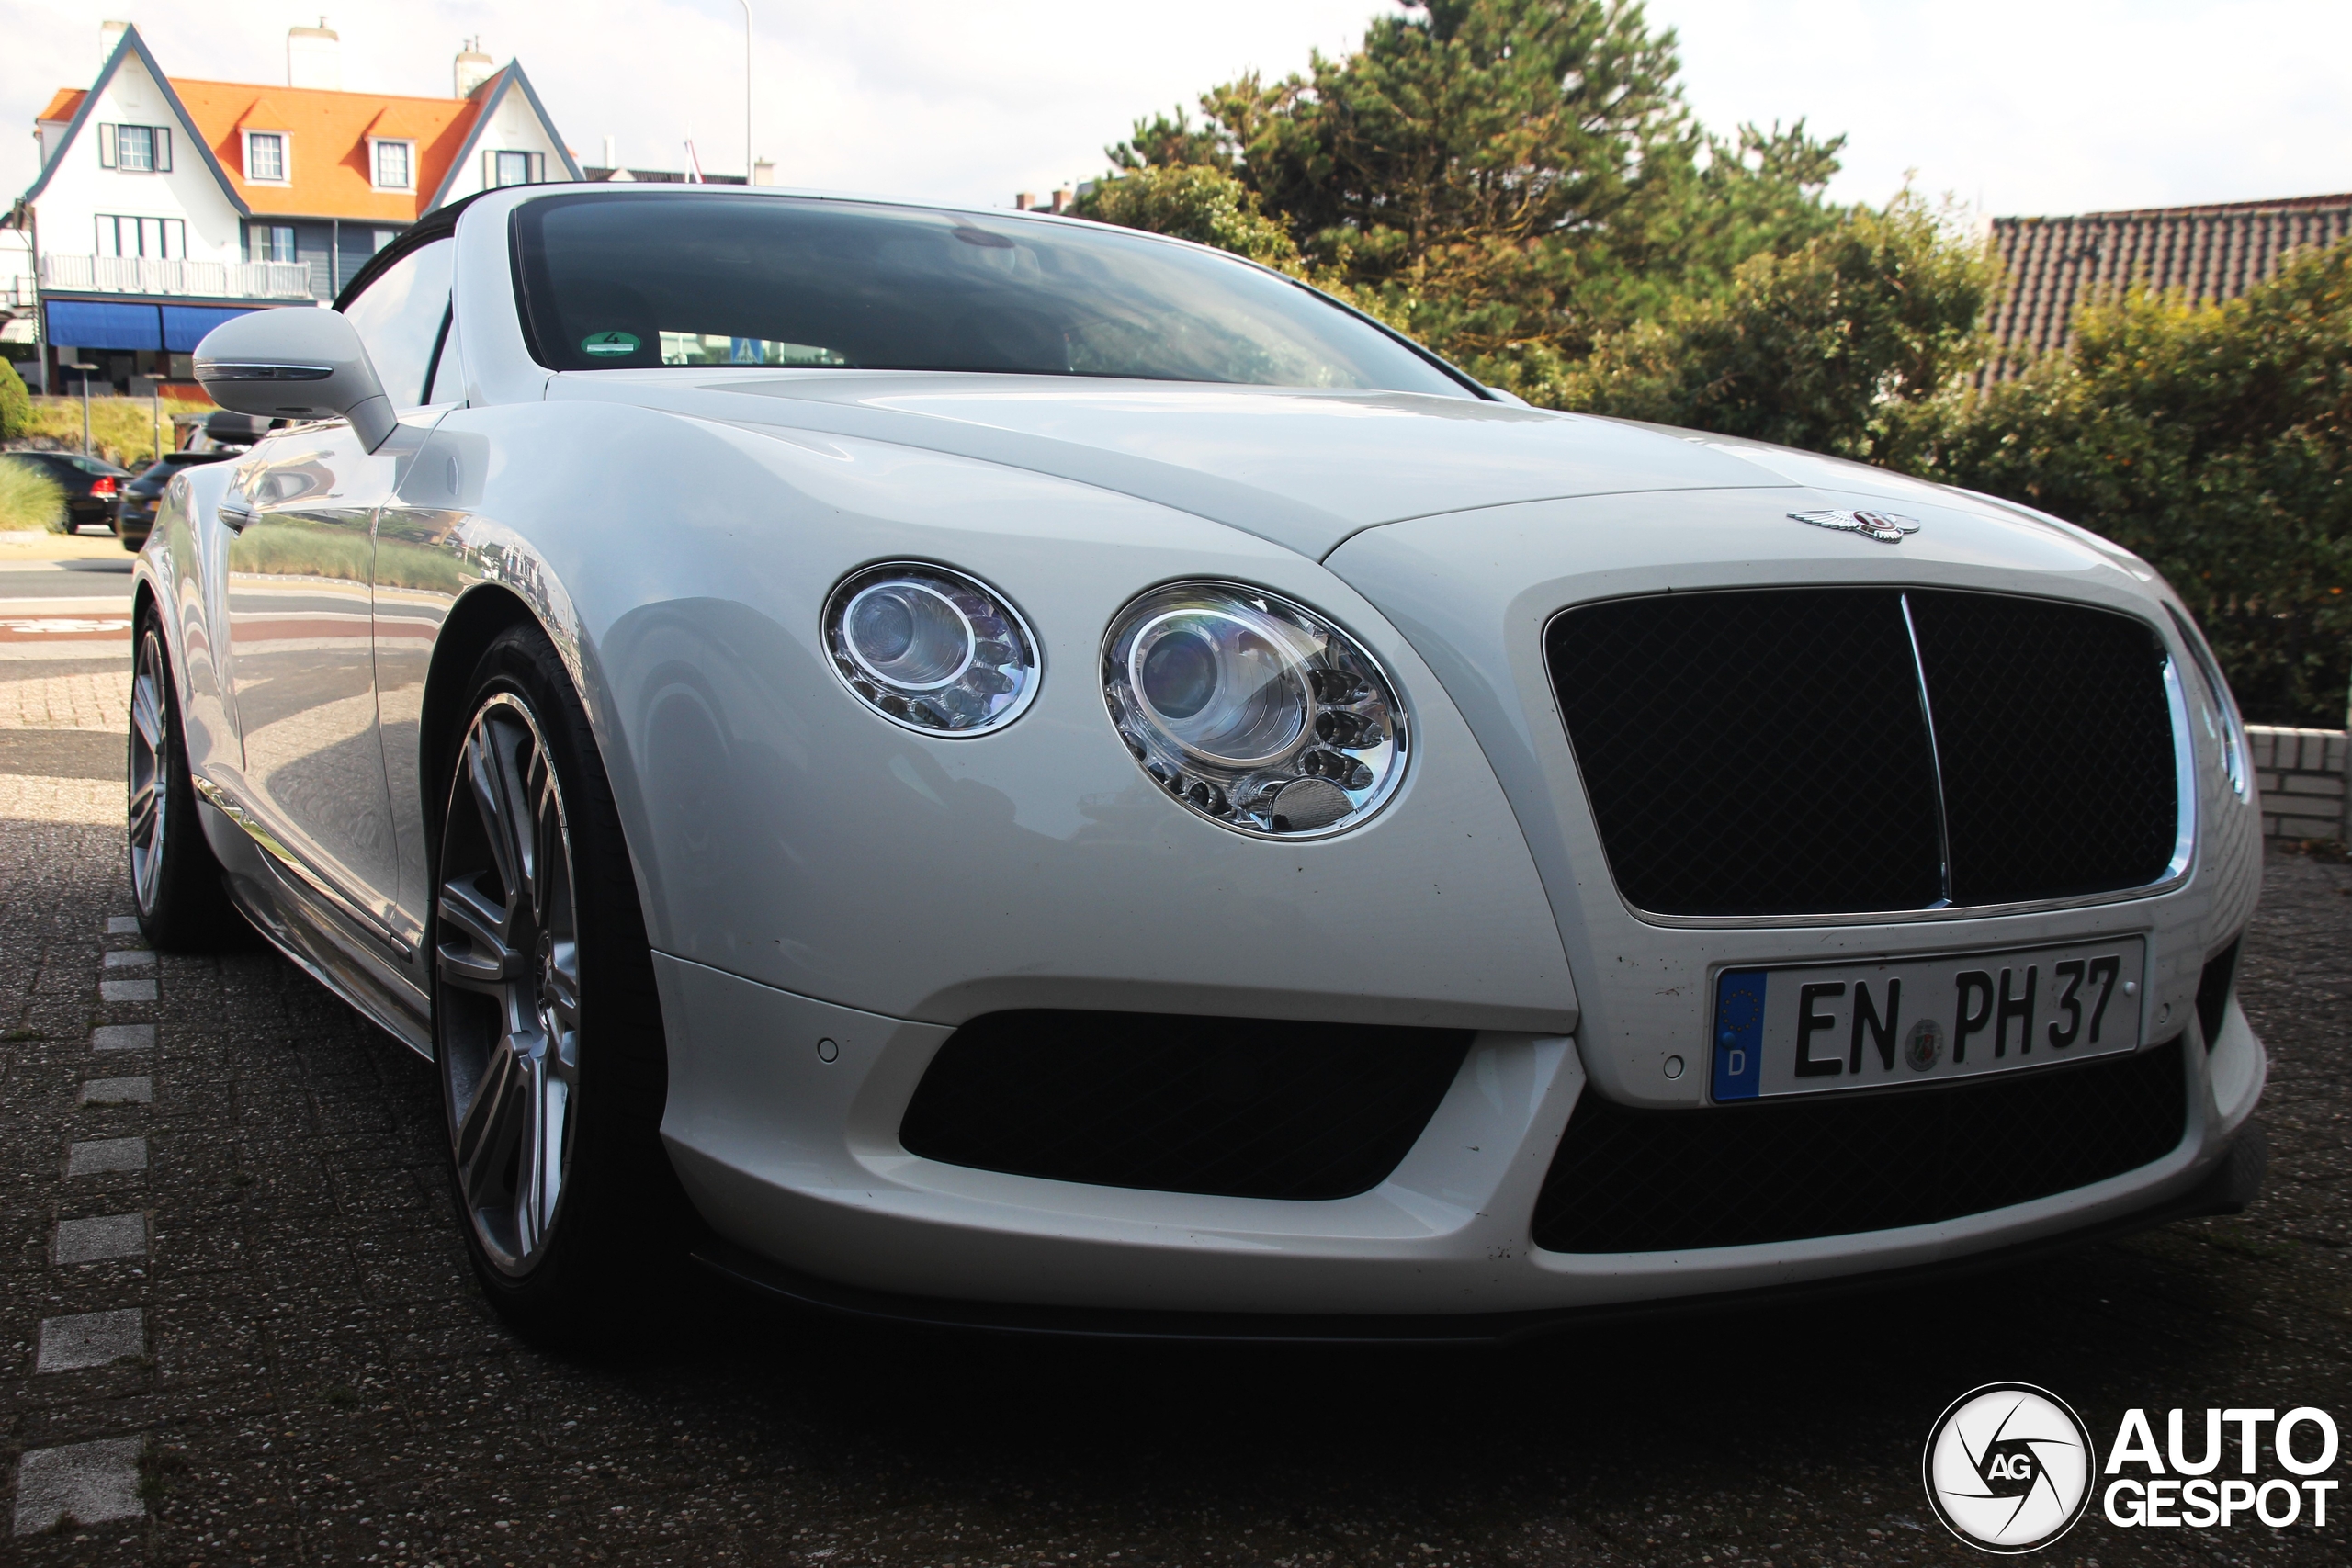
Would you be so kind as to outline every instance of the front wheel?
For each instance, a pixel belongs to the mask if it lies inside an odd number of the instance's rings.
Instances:
[[[478,1278],[495,1306],[521,1329],[561,1344],[608,1343],[639,1318],[673,1264],[681,1193],[657,1138],[667,1077],[658,1002],[632,869],[586,715],[553,648],[535,626],[498,637],[475,668],[447,785],[436,869],[435,1035],[447,1122],[454,1195]]]
[[[145,610],[137,619],[127,757],[127,845],[137,919],[149,945],[162,951],[206,951],[233,942],[245,930],[224,892],[221,869],[206,840],[198,817],[178,705],[163,633],[152,610]]]

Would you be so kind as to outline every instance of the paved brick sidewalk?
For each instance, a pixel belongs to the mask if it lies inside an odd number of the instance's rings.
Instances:
[[[66,823],[0,822],[0,1461],[12,1499],[66,1496],[56,1451],[86,1456],[96,1512],[127,1464],[136,1515],[0,1541],[0,1562],[1046,1564],[1974,1562],[1924,1511],[1917,1453],[1935,1413],[1975,1382],[2024,1378],[2059,1390],[2105,1438],[2126,1405],[2319,1405],[2352,1416],[2346,1056],[2352,984],[2352,867],[2275,859],[2246,969],[2247,1001],[2274,1052],[2272,1193],[2245,1220],[2184,1224],[2022,1271],[1806,1308],[1585,1332],[1510,1353],[1353,1353],[1030,1344],[852,1328],[791,1315],[684,1280],[676,1335],[627,1365],[578,1365],[529,1349],[490,1319],[467,1274],[436,1165],[437,1111],[429,1069],[266,952],[105,964],[139,940],[107,929],[128,910],[118,829]],[[2340,1514],[2324,1529],[2120,1532],[2091,1518],[2049,1561],[2345,1562]],[[71,1148],[144,1139],[145,1168],[68,1176]],[[107,1352],[103,1365],[37,1371],[50,1343]],[[99,985],[153,976],[158,1001],[101,1001]],[[69,1259],[144,1232],[146,1255]]]

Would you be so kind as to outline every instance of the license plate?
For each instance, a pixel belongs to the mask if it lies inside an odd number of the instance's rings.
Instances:
[[[2083,944],[1876,963],[1725,971],[1717,977],[1711,1093],[1717,1101],[1832,1091],[1976,1076],[2134,1050],[2140,1043],[2145,948],[2141,937]]]

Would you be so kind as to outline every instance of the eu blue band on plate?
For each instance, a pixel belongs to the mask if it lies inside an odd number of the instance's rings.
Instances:
[[[1761,1036],[1768,976],[1767,971],[1733,971],[1719,975],[1713,1054],[1712,1097],[1718,1101],[1756,1098],[1759,1090]]]

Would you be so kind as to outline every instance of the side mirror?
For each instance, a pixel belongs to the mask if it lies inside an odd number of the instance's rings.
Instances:
[[[397,427],[397,418],[356,331],[346,318],[334,310],[290,307],[257,310],[222,323],[199,341],[193,356],[196,378],[213,400],[227,408],[263,418],[346,418],[368,452],[376,451]]]

